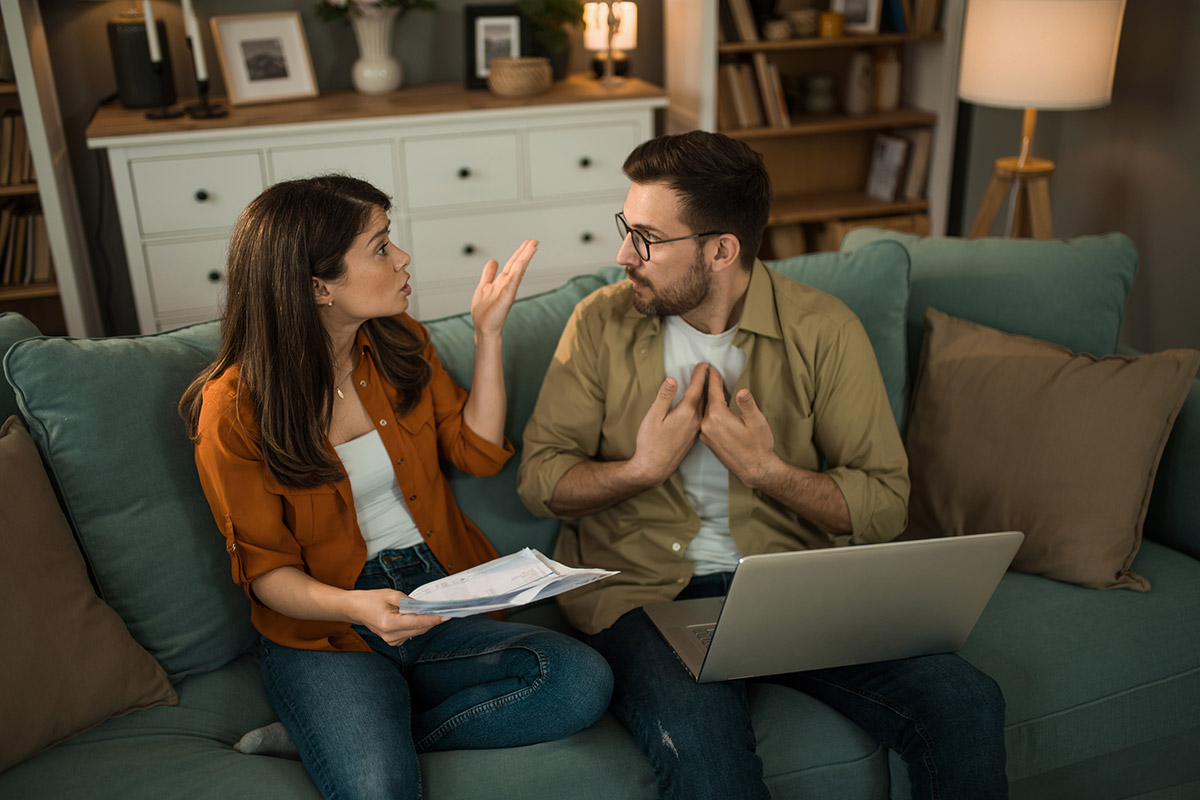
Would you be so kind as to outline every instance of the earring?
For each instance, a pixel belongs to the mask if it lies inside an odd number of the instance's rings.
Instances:
[[[327,304],[327,307],[333,307],[334,303],[334,300],[331,298]]]

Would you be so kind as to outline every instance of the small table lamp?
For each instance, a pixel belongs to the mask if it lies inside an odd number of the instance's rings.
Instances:
[[[958,95],[964,100],[987,106],[1025,109],[1020,155],[995,160],[993,176],[967,237],[986,236],[1012,184],[1016,184],[1010,235],[1047,239],[1052,236],[1049,190],[1049,178],[1055,169],[1052,161],[1030,157],[1038,109],[1065,110],[1097,108],[1109,104],[1125,0],[969,0],[964,27]]]
[[[591,51],[605,53],[601,82],[606,88],[618,85],[624,80],[616,75],[614,59],[624,59],[624,51],[635,49],[637,45],[637,7],[635,2],[588,2],[584,4],[584,47]]]

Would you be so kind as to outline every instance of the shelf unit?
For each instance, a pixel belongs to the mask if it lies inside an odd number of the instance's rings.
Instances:
[[[823,224],[911,214],[929,214],[931,233],[945,233],[957,109],[956,84],[964,0],[944,0],[941,31],[923,34],[892,33],[752,42],[718,42],[719,0],[664,0],[665,82],[670,100],[665,127],[668,133],[695,129],[718,130],[718,68],[721,63],[746,60],[763,53],[785,75],[799,77],[814,74],[834,75],[838,108],[850,55],[859,50],[896,49],[902,64],[901,106],[895,110],[857,115],[838,113],[815,115],[792,110],[788,127],[728,128],[720,131],[746,142],[763,154],[777,194],[768,226],[805,225],[810,243],[816,239],[814,232]],[[867,195],[865,189],[875,135],[899,129],[925,127],[933,132],[926,192],[920,200],[881,201]],[[764,241],[764,256],[791,255],[771,252],[771,231]]]
[[[93,337],[103,332],[77,198],[46,39],[37,0],[0,0],[4,31],[9,44],[16,82],[0,84],[0,108],[21,108],[37,183],[0,187],[0,200],[16,197],[36,197],[45,219],[55,280],[50,283],[0,287],[0,311],[16,311],[28,317],[43,333]]]

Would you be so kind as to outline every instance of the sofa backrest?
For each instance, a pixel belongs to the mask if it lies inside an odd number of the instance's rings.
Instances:
[[[161,663],[173,680],[219,667],[244,652],[257,639],[249,621],[248,599],[230,578],[230,568],[195,469],[191,444],[175,408],[184,389],[215,354],[219,323],[210,322],[156,335],[91,339],[40,337],[17,342],[4,357],[4,367],[32,436],[53,479],[101,596],[123,619],[132,636]]]
[[[18,313],[12,312],[2,312],[0,316],[0,360],[15,342],[41,334],[34,324]],[[6,381],[0,383],[0,424],[14,414],[19,416],[19,410],[14,392]]]
[[[847,233],[840,248],[847,253],[883,240],[897,242],[907,247],[912,260],[911,293],[908,314],[909,365],[914,377],[919,366],[926,308],[931,306],[949,314],[1009,332],[1058,343],[1075,351],[1101,356],[1116,354],[1127,298],[1138,270],[1138,254],[1132,239],[1119,233],[1046,241],[994,238],[971,240],[952,237],[922,237],[880,229],[862,228]],[[1195,487],[1200,486],[1200,380],[1195,381],[1175,422],[1159,464],[1144,527],[1144,535],[1200,559],[1200,508]]]

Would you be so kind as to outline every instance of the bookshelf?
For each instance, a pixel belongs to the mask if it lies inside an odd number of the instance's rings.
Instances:
[[[0,182],[0,232],[7,232],[10,246],[13,232],[4,225],[3,208],[28,210],[30,215],[25,225],[21,258],[5,264],[5,254],[0,251],[0,311],[15,311],[27,317],[44,333],[57,335],[94,336],[103,332],[75,190],[40,11],[36,0],[0,0],[3,23],[0,31],[9,47],[15,80],[0,81],[0,110],[16,121],[18,112],[24,141],[15,173],[10,151],[6,180]],[[4,155],[2,126],[0,126],[0,159]]]
[[[694,129],[717,130],[747,142],[764,156],[776,194],[761,255],[779,258],[832,245],[832,233],[864,220],[910,229],[919,218],[919,229],[945,232],[957,108],[956,81],[964,0],[943,0],[941,28],[923,33],[882,32],[827,38],[814,37],[767,41],[744,41],[733,26],[721,22],[725,0],[664,0],[665,82],[670,100],[665,127],[669,133]],[[845,85],[855,53],[868,53],[873,63],[888,50],[895,51],[901,67],[900,101],[896,109],[850,114],[844,108]],[[925,159],[907,158],[905,169],[915,164],[924,176],[911,182],[902,174],[895,197],[885,200],[866,194],[874,146],[879,135],[896,135],[910,141],[910,157],[923,149]],[[746,78],[739,85],[728,65],[757,76],[764,67],[779,74],[787,101],[777,103],[775,124],[771,122],[761,80],[751,81],[763,120],[747,125],[747,115],[737,113],[736,94],[746,95]],[[833,80],[834,108],[810,114],[802,100],[808,79],[819,74]]]

